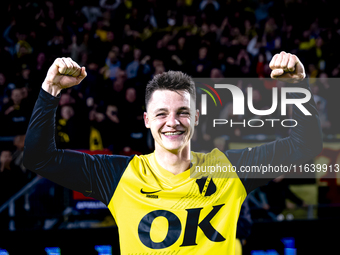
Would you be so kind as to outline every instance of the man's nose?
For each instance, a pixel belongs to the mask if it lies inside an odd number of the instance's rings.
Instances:
[[[166,125],[171,127],[175,127],[180,124],[180,123],[177,117],[179,117],[176,114],[172,113],[170,115],[169,113],[167,120]]]

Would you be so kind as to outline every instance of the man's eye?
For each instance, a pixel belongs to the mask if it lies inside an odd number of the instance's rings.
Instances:
[[[156,117],[160,117],[165,116],[165,113],[160,113],[156,115]]]
[[[189,115],[190,113],[185,111],[180,113],[182,115]]]

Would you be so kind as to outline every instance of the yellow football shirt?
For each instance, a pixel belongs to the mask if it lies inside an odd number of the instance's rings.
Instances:
[[[161,167],[157,162],[154,153],[147,155],[134,157],[129,163],[123,174],[108,206],[118,225],[122,254],[154,254],[211,254],[216,253],[233,254],[235,247],[236,226],[241,206],[246,196],[246,190],[236,173],[231,173],[225,178],[204,178],[200,179],[190,178],[190,170],[175,175]],[[196,164],[205,165],[217,160],[219,164],[227,166],[231,164],[223,152],[215,149],[208,154],[192,153],[192,169],[195,169]]]

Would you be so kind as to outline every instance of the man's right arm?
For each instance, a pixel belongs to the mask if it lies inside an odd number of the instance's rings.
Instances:
[[[107,204],[108,204],[119,181],[121,176],[131,159],[131,157],[102,155],[93,155],[93,156],[75,151],[57,149],[55,141],[55,116],[59,101],[59,97],[55,97],[52,91],[60,93],[57,87],[53,89],[46,88],[45,81],[41,90],[33,111],[26,135],[24,155],[24,164],[26,168],[67,188],[81,192],[85,195],[93,197]]]

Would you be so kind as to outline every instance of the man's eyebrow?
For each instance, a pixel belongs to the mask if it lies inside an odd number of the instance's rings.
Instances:
[[[168,111],[168,109],[166,108],[159,108],[155,110],[154,109],[154,113],[160,112],[163,111]],[[177,110],[177,111],[186,110],[190,110],[190,108],[185,106],[183,106],[178,109]]]
[[[178,111],[183,110],[190,110],[190,108],[188,107],[182,106],[184,107],[180,107],[178,110]]]
[[[155,110],[154,109],[154,113],[160,112],[163,111],[168,111],[168,109],[166,108],[159,108]]]

